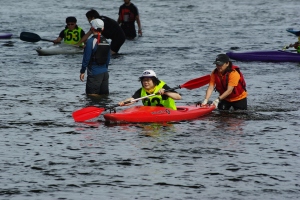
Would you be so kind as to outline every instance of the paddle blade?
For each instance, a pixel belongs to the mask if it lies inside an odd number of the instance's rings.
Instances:
[[[92,106],[84,108],[73,112],[72,114],[74,121],[79,122],[85,121],[90,119],[98,117],[105,109],[106,108],[100,108]]]
[[[187,82],[182,85],[179,86],[182,88],[186,88],[190,90],[198,88],[207,84],[210,82],[210,75],[207,75],[197,78],[191,80]]]
[[[20,37],[21,40],[29,42],[37,42],[41,40],[40,36],[34,33],[26,32],[21,32]]]

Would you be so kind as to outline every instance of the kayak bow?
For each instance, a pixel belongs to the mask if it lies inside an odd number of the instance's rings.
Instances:
[[[231,51],[226,53],[230,59],[241,61],[252,61],[271,62],[300,62],[300,54],[296,53],[289,52],[285,51],[277,50],[279,51],[273,51],[269,50],[271,51],[253,51],[237,52],[233,52]]]

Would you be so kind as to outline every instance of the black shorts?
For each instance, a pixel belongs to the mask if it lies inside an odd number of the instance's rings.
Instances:
[[[122,29],[125,34],[126,38],[130,39],[134,39],[137,36],[134,22],[132,23],[123,23],[121,26]]]
[[[115,37],[115,38],[111,40],[111,50],[116,53],[118,53],[121,47],[124,43],[126,38],[125,39],[125,35],[122,30],[122,34],[118,34],[118,37]]]
[[[90,75],[87,77],[86,88],[86,94],[97,94],[101,95],[105,94],[109,94],[109,76],[108,72],[107,72],[96,75]]]
[[[247,98],[243,98],[245,99],[237,100],[239,101],[229,102],[225,100],[221,100],[218,105],[218,109],[221,110],[229,110],[232,106],[234,110],[247,110]]]

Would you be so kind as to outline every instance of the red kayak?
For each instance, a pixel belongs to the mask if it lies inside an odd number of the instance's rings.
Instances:
[[[172,110],[168,108],[163,107],[151,106],[134,106],[116,113],[110,113],[104,114],[105,121],[118,122],[155,122],[165,122],[178,121],[189,120],[197,118],[208,114],[212,112],[216,107],[212,105],[210,106],[199,107],[193,106],[178,106],[176,110]]]

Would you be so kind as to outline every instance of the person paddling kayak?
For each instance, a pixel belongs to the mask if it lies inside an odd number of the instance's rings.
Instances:
[[[229,58],[226,54],[219,54],[216,58],[214,64],[216,64],[216,67],[211,74],[210,82],[206,94],[205,99],[202,101],[201,106],[206,105],[214,89],[219,92],[219,97],[212,103],[220,110],[229,110],[232,106],[236,110],[247,110],[247,98],[246,83],[243,76],[238,67],[233,65]]]
[[[136,91],[132,97],[125,100],[126,101],[119,102],[120,107],[121,106],[125,106],[132,105],[134,102],[127,104],[123,102],[134,100],[134,99],[142,97],[156,93],[158,93],[158,95],[152,96],[148,98],[142,100],[144,106],[160,106],[169,108],[175,110],[177,110],[176,105],[174,100],[179,100],[181,99],[181,95],[175,91],[165,91],[171,89],[164,81],[158,79],[155,72],[152,70],[145,70],[139,78],[140,83],[141,81],[142,87],[138,90]]]
[[[62,30],[57,38],[58,39],[53,40],[53,43],[56,44],[60,43],[63,39],[64,41],[64,43],[67,44],[73,45],[78,43],[82,38],[85,34],[85,33],[82,28],[77,25],[77,20],[75,17],[71,16],[66,18],[66,25],[64,30]],[[83,44],[84,43],[80,43],[79,46],[82,46]]]
[[[297,53],[300,53],[300,35],[298,38],[298,41],[293,44],[290,44],[289,47],[294,47],[297,51]]]

